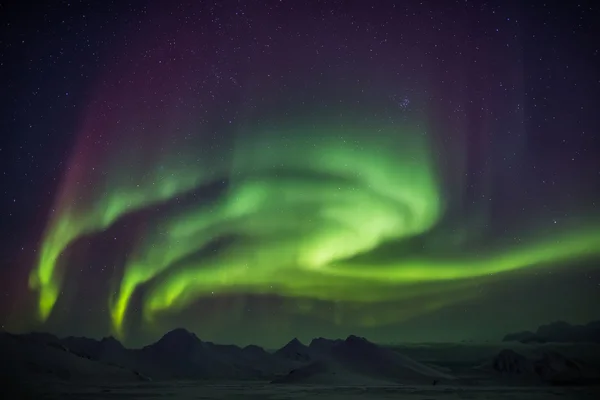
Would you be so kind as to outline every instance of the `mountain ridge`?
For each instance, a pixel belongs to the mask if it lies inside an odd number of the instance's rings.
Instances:
[[[535,331],[523,331],[511,333],[504,336],[503,341],[508,342],[535,343],[592,343],[600,343],[600,320],[589,322],[583,325],[573,325],[563,321],[556,321],[548,324],[540,325]]]
[[[192,332],[179,328],[168,332],[155,342],[138,349],[125,348],[115,337],[107,337],[99,340],[90,338],[69,336],[61,339],[54,335],[37,332],[19,335],[0,333],[1,342],[14,348],[36,346],[39,354],[61,352],[64,359],[62,370],[68,371],[71,364],[77,364],[79,358],[99,364],[98,370],[108,369],[115,373],[129,374],[131,378],[144,380],[157,379],[206,379],[210,380],[229,379],[241,380],[254,379],[274,381],[298,369],[316,363],[320,365],[344,365],[343,371],[357,375],[371,375],[381,380],[401,381],[402,377],[383,373],[378,365],[379,361],[405,372],[404,377],[411,380],[416,376],[426,375],[433,371],[413,361],[406,363],[404,359],[396,357],[393,350],[383,348],[363,338],[351,335],[344,340],[317,338],[308,346],[295,338],[276,351],[269,352],[259,346],[253,345],[242,347],[203,341]],[[47,364],[46,360],[33,358],[27,365]],[[35,370],[55,371],[40,365]],[[71,376],[64,372],[60,377]]]
[[[62,338],[43,332],[35,332],[18,335],[0,331],[0,353],[8,355],[0,366],[4,374],[26,376],[30,379],[91,380],[187,380],[224,381],[255,380],[281,384],[325,384],[364,385],[379,384],[454,385],[466,382],[456,372],[431,359],[414,354],[414,359],[395,348],[379,345],[359,336],[350,335],[344,339],[313,338],[307,346],[296,337],[276,351],[268,351],[257,345],[239,346],[202,341],[195,333],[179,327],[166,333],[155,342],[140,348],[126,348],[115,338],[110,336],[99,339],[70,336]],[[468,372],[485,373],[487,377],[520,381],[526,380],[535,384],[586,384],[597,381],[597,370],[575,358],[569,358],[541,347],[545,354],[526,357],[509,349],[503,350],[494,357],[471,368]]]

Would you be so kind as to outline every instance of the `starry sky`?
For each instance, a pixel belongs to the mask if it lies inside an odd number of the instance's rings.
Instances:
[[[593,2],[447,1],[280,1],[154,2],[58,2],[34,7],[26,2],[1,5],[0,77],[2,85],[0,156],[1,201],[0,316],[5,330],[47,330],[61,335],[114,336],[131,345],[144,344],[176,326],[194,330],[201,338],[226,343],[278,346],[293,337],[363,335],[380,342],[488,340],[559,319],[580,324],[600,317],[600,127],[597,106],[600,101],[598,8]]]

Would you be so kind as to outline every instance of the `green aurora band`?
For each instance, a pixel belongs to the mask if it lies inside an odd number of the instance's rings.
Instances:
[[[176,201],[178,197],[214,182],[228,182],[225,192],[215,199],[174,207],[151,218],[150,229],[139,237],[116,284],[115,295],[109,301],[113,328],[116,334],[122,336],[130,302],[137,289],[144,285],[143,312],[148,322],[161,313],[184,308],[202,297],[239,292],[369,305],[419,297],[426,292],[443,294],[446,281],[457,283],[504,272],[585,258],[600,253],[600,229],[583,227],[557,235],[476,254],[451,252],[451,256],[412,254],[383,262],[368,262],[362,257],[389,243],[402,242],[423,236],[435,229],[445,215],[443,178],[436,164],[430,140],[422,126],[356,123],[348,119],[343,124],[328,122],[309,124],[287,122],[274,127],[239,130],[231,154],[207,153],[199,163],[196,146],[179,146],[170,158],[153,157],[154,162],[142,173],[136,163],[138,149],[124,152],[117,170],[92,180],[103,187],[100,197],[90,196],[74,204],[76,185],[81,176],[68,177],[43,243],[40,260],[30,279],[31,287],[40,291],[39,314],[43,320],[48,318],[60,291],[62,275],[57,267],[59,257],[72,242],[83,235],[105,230],[125,215],[160,203]],[[463,296],[432,303],[420,312],[426,312],[472,296],[464,291]],[[231,238],[227,245],[207,254],[203,251],[220,238]],[[123,169],[132,172],[121,179]]]
[[[166,164],[166,169],[160,158],[152,157],[157,162],[148,169],[128,169],[127,176],[118,170],[106,175],[99,172],[100,168],[88,166],[90,160],[86,159],[87,153],[81,152],[76,154],[72,167],[68,169],[44,238],[37,267],[30,274],[29,284],[31,288],[39,291],[40,298],[38,312],[41,320],[47,320],[59,296],[63,272],[57,266],[59,258],[65,249],[78,238],[84,235],[105,230],[123,216],[146,206],[167,200],[196,186],[201,180],[201,170],[187,169],[187,163],[191,161],[183,156],[178,160]],[[138,164],[143,156],[143,150],[132,146],[126,149],[123,144],[120,155],[111,160],[118,165]]]

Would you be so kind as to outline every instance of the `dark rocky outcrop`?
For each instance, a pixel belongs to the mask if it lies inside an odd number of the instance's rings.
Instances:
[[[502,341],[517,341],[523,343],[546,343],[550,342],[563,343],[580,343],[584,342],[593,343],[600,343],[600,321],[593,321],[585,325],[572,325],[563,321],[559,321],[549,324],[540,326],[535,332],[525,331],[507,334]]]
[[[311,354],[311,350],[305,345],[295,338],[288,343],[283,347],[275,352],[274,354],[279,357],[290,360],[301,362],[308,362],[314,359],[314,355]]]
[[[594,368],[585,364],[578,360],[570,359],[559,353],[554,351],[545,351],[540,356],[533,358],[529,358],[521,354],[509,349],[504,349],[483,368],[490,368],[495,372],[505,377],[511,378],[515,378],[553,385],[579,385],[596,384],[600,383],[600,373]]]
[[[493,370],[502,374],[517,375],[528,375],[534,373],[534,365],[528,358],[521,354],[509,349],[504,349],[493,359],[492,364]]]

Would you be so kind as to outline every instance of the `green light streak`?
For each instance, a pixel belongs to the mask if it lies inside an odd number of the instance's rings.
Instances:
[[[128,258],[114,295],[108,300],[114,333],[122,337],[129,307],[136,290],[144,285],[143,311],[147,321],[153,321],[157,315],[186,307],[201,297],[240,292],[352,304],[358,309],[385,303],[414,299],[422,305],[399,313],[389,311],[387,319],[413,316],[477,296],[469,287],[472,279],[523,269],[576,260],[600,254],[600,230],[595,227],[570,229],[557,235],[545,233],[538,239],[491,251],[439,254],[408,253],[386,263],[369,256],[381,246],[419,238],[451,243],[462,243],[466,232],[450,235],[447,229],[437,236],[427,236],[444,218],[441,183],[427,137],[412,127],[370,125],[358,123],[312,125],[293,123],[275,128],[240,132],[232,152],[216,152],[197,159],[193,145],[176,152],[172,158],[159,157],[143,172],[127,157],[120,158],[105,180],[93,181],[94,192],[81,201],[72,179],[67,181],[58,212],[47,230],[38,266],[30,275],[30,286],[40,291],[39,314],[44,321],[50,314],[62,287],[59,260],[67,247],[83,235],[105,230],[126,214],[163,202],[174,202],[175,197],[219,180],[229,183],[225,191],[211,200],[170,207],[148,218],[148,230],[139,237]],[[232,238],[230,242],[207,254],[207,249],[222,238]],[[361,317],[365,324],[376,324],[376,317],[367,313]]]
[[[157,224],[160,235],[150,233],[126,267],[119,294],[111,305],[114,330],[120,332],[129,301],[136,287],[151,280],[218,237],[236,235],[253,238],[257,243],[238,253],[240,257],[213,266],[210,273],[200,272],[199,277],[187,270],[172,282],[164,301],[168,305],[187,290],[185,280],[194,280],[211,292],[227,286],[227,282],[249,285],[263,275],[265,282],[284,265],[313,269],[318,269],[334,261],[370,251],[386,240],[413,236],[427,231],[436,221],[441,210],[434,168],[428,151],[429,145],[424,136],[388,127],[378,138],[359,141],[367,128],[342,128],[334,126],[325,126],[319,129],[304,127],[242,135],[237,145],[228,179],[232,182],[228,192],[212,207],[201,206],[172,215],[167,215]],[[261,149],[269,147],[274,150],[266,157]],[[310,141],[302,140],[303,134],[318,138]]]
[[[45,235],[37,267],[30,274],[29,285],[31,289],[38,290],[40,294],[38,311],[39,317],[43,322],[48,318],[58,298],[62,279],[62,272],[56,268],[59,258],[66,248],[79,237],[106,229],[122,216],[153,204],[159,203],[196,187],[200,179],[200,171],[182,168],[179,161],[171,163],[169,168],[156,168],[150,171],[134,171],[125,164],[115,168],[114,176],[108,176],[114,180],[112,184],[97,182],[96,190],[109,189],[98,193],[91,204],[81,201],[85,188],[67,177],[59,203],[59,211],[51,221]]]
[[[570,261],[582,259],[595,255],[600,254],[600,231],[584,230],[580,232],[565,234],[553,239],[547,238],[532,244],[527,244],[511,249],[504,249],[496,254],[475,258],[466,256],[450,262],[437,259],[429,260],[425,259],[408,261],[381,267],[381,266],[366,265],[360,266],[354,265],[345,269],[343,265],[329,266],[323,271],[334,276],[342,276],[363,279],[402,283],[455,280],[479,277],[539,266],[544,266],[551,262],[555,264]]]
[[[173,308],[183,308],[199,297],[212,295],[216,291],[233,292],[241,288],[247,293],[275,293],[290,297],[303,296],[321,300],[371,303],[417,297],[428,292],[425,285],[445,281],[458,281],[544,265],[549,262],[564,262],[599,253],[600,233],[585,232],[575,236],[566,236],[561,240],[550,240],[533,245],[502,252],[488,257],[475,259],[466,257],[452,261],[423,259],[419,260],[408,260],[384,266],[329,264],[316,270],[297,267],[297,270],[272,272],[256,265],[241,268],[247,253],[240,251],[237,264],[229,259],[219,262],[217,267],[207,269],[197,265],[190,265],[160,282],[149,298],[146,311],[148,315]],[[265,262],[276,263],[276,250],[272,248],[273,254],[265,258]],[[435,292],[443,291],[444,287],[437,286]],[[445,289],[455,290],[453,285]],[[446,299],[448,304],[452,303],[451,299]]]

